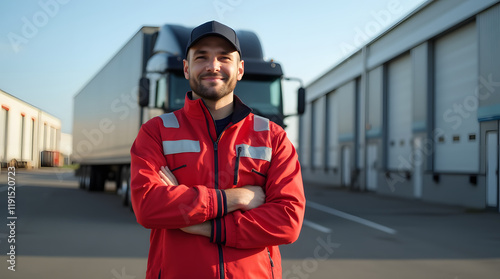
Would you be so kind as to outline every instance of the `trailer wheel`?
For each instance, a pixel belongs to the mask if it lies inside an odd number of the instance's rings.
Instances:
[[[82,188],[86,190],[89,190],[90,184],[90,166],[82,166],[81,176],[82,184]]]
[[[83,189],[85,188],[84,181],[84,171],[85,167],[84,166],[80,166],[75,172],[75,175],[77,175],[79,179],[79,189]]]
[[[120,187],[119,192],[118,190],[123,205],[125,206],[129,206],[130,204],[130,171],[128,166],[123,166],[121,171],[120,180],[121,180]]]
[[[105,182],[106,178],[106,171],[100,166],[88,166],[88,171],[87,175],[89,183],[86,185],[89,187],[85,188],[89,191],[103,191],[104,189]]]

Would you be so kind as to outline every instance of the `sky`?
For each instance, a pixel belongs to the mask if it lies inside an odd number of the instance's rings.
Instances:
[[[309,84],[375,37],[423,4],[427,0],[329,0],[291,0],[287,1],[257,0],[142,0],[5,0],[0,2],[0,89],[61,119],[63,133],[71,133],[73,118],[73,98],[80,90],[142,26],[160,26],[164,24],[176,24],[193,27],[211,20],[217,20],[235,29],[255,31],[261,41],[266,59],[272,59],[281,64],[286,76],[301,78],[305,85]],[[285,92],[285,98],[290,92]]]

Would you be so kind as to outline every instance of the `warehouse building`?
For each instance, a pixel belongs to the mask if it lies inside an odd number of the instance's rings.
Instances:
[[[474,208],[492,208],[499,210],[499,182],[498,175],[499,155],[500,82],[500,5],[498,0],[430,0],[307,86],[307,112],[300,118],[299,153],[305,181],[374,192],[382,194]]]
[[[25,168],[37,168],[43,166],[59,166],[62,164],[59,150],[61,135],[61,121],[57,118],[11,95],[4,91],[0,90],[0,163],[2,170],[8,166],[13,166]]]

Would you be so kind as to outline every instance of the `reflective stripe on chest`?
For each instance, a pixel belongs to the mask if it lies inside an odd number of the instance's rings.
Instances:
[[[272,149],[269,147],[256,147],[245,144],[239,144],[241,145],[236,145],[236,151],[239,155],[241,157],[248,157],[248,158],[264,160],[269,162],[271,161],[272,153]],[[241,152],[238,152],[239,148],[241,148]]]
[[[162,142],[164,155],[168,155],[186,153],[194,152],[197,153],[201,151],[200,145],[200,141],[196,140],[166,140]],[[235,146],[236,149],[241,148],[240,156],[255,159],[264,160],[270,162],[272,155],[272,150],[270,147],[262,146],[253,146],[246,144],[240,144]],[[162,120],[164,128],[180,128],[179,122],[175,114],[173,113],[167,113],[159,116]],[[254,115],[254,120],[253,127],[255,132],[269,131],[269,119],[260,116]]]
[[[175,141],[163,141],[163,147],[164,155],[167,155],[183,153],[196,152],[200,152],[200,143],[199,141],[191,140],[177,140]]]

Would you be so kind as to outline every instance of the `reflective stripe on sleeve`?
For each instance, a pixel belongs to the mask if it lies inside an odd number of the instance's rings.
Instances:
[[[163,121],[164,127],[167,128],[179,128],[179,123],[174,113],[172,111],[171,113],[167,113],[159,116]]]
[[[258,132],[263,131],[268,131],[269,129],[269,119],[256,115],[254,117],[254,131]]]
[[[163,141],[163,149],[164,155],[168,155],[175,154],[193,152],[200,152],[200,145],[199,141],[189,140],[177,140],[175,141]]]

